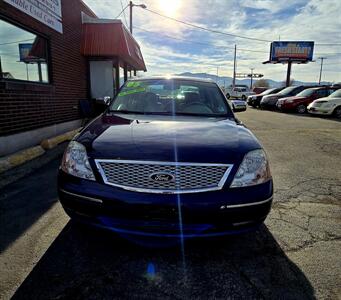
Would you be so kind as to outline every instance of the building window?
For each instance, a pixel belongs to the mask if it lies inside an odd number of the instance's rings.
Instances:
[[[48,73],[47,54],[47,39],[29,32],[0,19],[0,78],[48,83],[49,79]]]

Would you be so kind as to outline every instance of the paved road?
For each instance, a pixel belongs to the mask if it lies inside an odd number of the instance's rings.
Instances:
[[[265,224],[258,232],[216,240],[203,241],[199,240],[185,242],[184,254],[179,247],[152,249],[133,244],[106,232],[85,229],[71,224],[57,201],[55,176],[59,161],[53,161],[34,173],[0,191],[0,298],[6,299],[13,295],[15,299],[65,299],[140,298],[144,299],[169,298],[189,299],[194,298],[243,298],[340,299],[341,273],[341,205],[341,121],[299,116],[248,109],[248,111],[237,115],[258,137],[266,149],[270,158],[275,185],[275,199],[272,211]]]

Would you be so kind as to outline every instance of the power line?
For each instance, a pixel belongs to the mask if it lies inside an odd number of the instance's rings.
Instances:
[[[25,39],[27,40],[22,40],[10,42],[2,43],[1,42],[0,46],[5,45],[14,44],[22,42],[32,41],[35,39]]]
[[[119,18],[121,15],[125,10],[128,6],[127,4],[127,6],[123,8],[121,12],[113,19],[115,19]],[[121,4],[122,4],[122,3],[121,2]]]
[[[197,25],[187,22],[170,17],[157,12],[149,9],[147,8],[143,8],[146,10],[161,17],[166,18],[185,25],[199,29],[210,32],[225,35],[235,37],[252,40],[262,42],[272,42],[268,40],[267,40],[249,37],[235,34],[224,32],[208,28]]]
[[[212,29],[194,24],[171,17],[162,14],[153,10],[147,8],[143,8],[146,10],[152,13],[162,17],[194,28],[214,33],[219,34],[230,36],[238,38],[252,40],[260,42],[271,42],[273,41],[262,39],[256,38],[225,32]],[[315,45],[322,46],[330,46],[334,45],[337,46],[341,46],[341,43],[315,43]]]
[[[125,12],[125,10],[128,6],[127,4],[126,8],[123,7],[123,3],[122,0],[120,0],[121,6],[125,21],[126,26],[128,27],[128,24]]]
[[[341,43],[315,43],[315,45],[322,46],[331,46],[336,45],[337,46],[341,46]]]
[[[179,38],[163,33],[161,33],[154,31],[147,30],[145,29],[134,25],[134,28],[138,29],[138,30],[154,34],[158,34],[170,39],[183,41],[187,43],[190,43],[202,45],[209,46],[213,48],[229,49],[233,50],[234,48],[235,47],[221,46],[212,46],[212,44],[203,42],[196,41],[185,39]],[[269,53],[269,51],[255,50],[248,49],[242,48],[238,48],[238,51],[252,52],[261,53]],[[329,54],[330,55],[337,55],[341,54],[341,53],[316,53],[315,55]],[[157,35],[153,36],[157,38]]]
[[[213,48],[219,48],[230,49],[234,49],[234,47],[220,46],[213,46],[209,43],[207,43],[196,41],[189,40],[175,37],[162,33],[161,34],[157,32],[148,30],[145,29],[140,27],[134,26],[136,29],[150,33],[157,34],[159,34],[167,38],[177,40],[183,41],[188,43],[192,43],[201,45],[210,46]],[[255,50],[239,48],[237,49],[240,51],[256,52],[263,53],[268,53],[268,51]]]

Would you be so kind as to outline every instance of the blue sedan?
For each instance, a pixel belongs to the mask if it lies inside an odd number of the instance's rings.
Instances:
[[[270,211],[273,194],[273,184],[266,153],[254,135],[236,119],[233,112],[220,88],[213,81],[178,77],[170,78],[159,77],[129,80],[122,88],[103,114],[99,116],[84,128],[69,144],[64,154],[58,177],[58,188],[60,200],[66,212],[72,219],[126,234],[142,236],[163,237],[203,237],[238,233],[257,228],[265,219]]]

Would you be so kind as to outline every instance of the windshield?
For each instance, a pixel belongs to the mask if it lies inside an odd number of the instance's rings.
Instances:
[[[261,93],[260,95],[267,95],[272,93],[277,90],[275,89],[277,88],[271,88],[273,89],[268,89]]]
[[[217,85],[213,83],[186,80],[164,79],[153,79],[149,80],[139,80],[127,82],[121,90],[110,107],[110,111],[126,113],[152,114],[173,115],[217,116],[224,116],[233,117],[232,113],[225,99]]]
[[[297,88],[297,86],[290,86],[292,87],[288,87],[279,92],[279,94],[283,95],[287,95],[289,94]]]
[[[337,90],[328,96],[331,98],[337,98],[341,97],[341,89],[339,89]]]
[[[316,90],[314,89],[307,89],[305,90],[304,90],[296,95],[296,96],[301,97],[308,97],[312,95]]]

